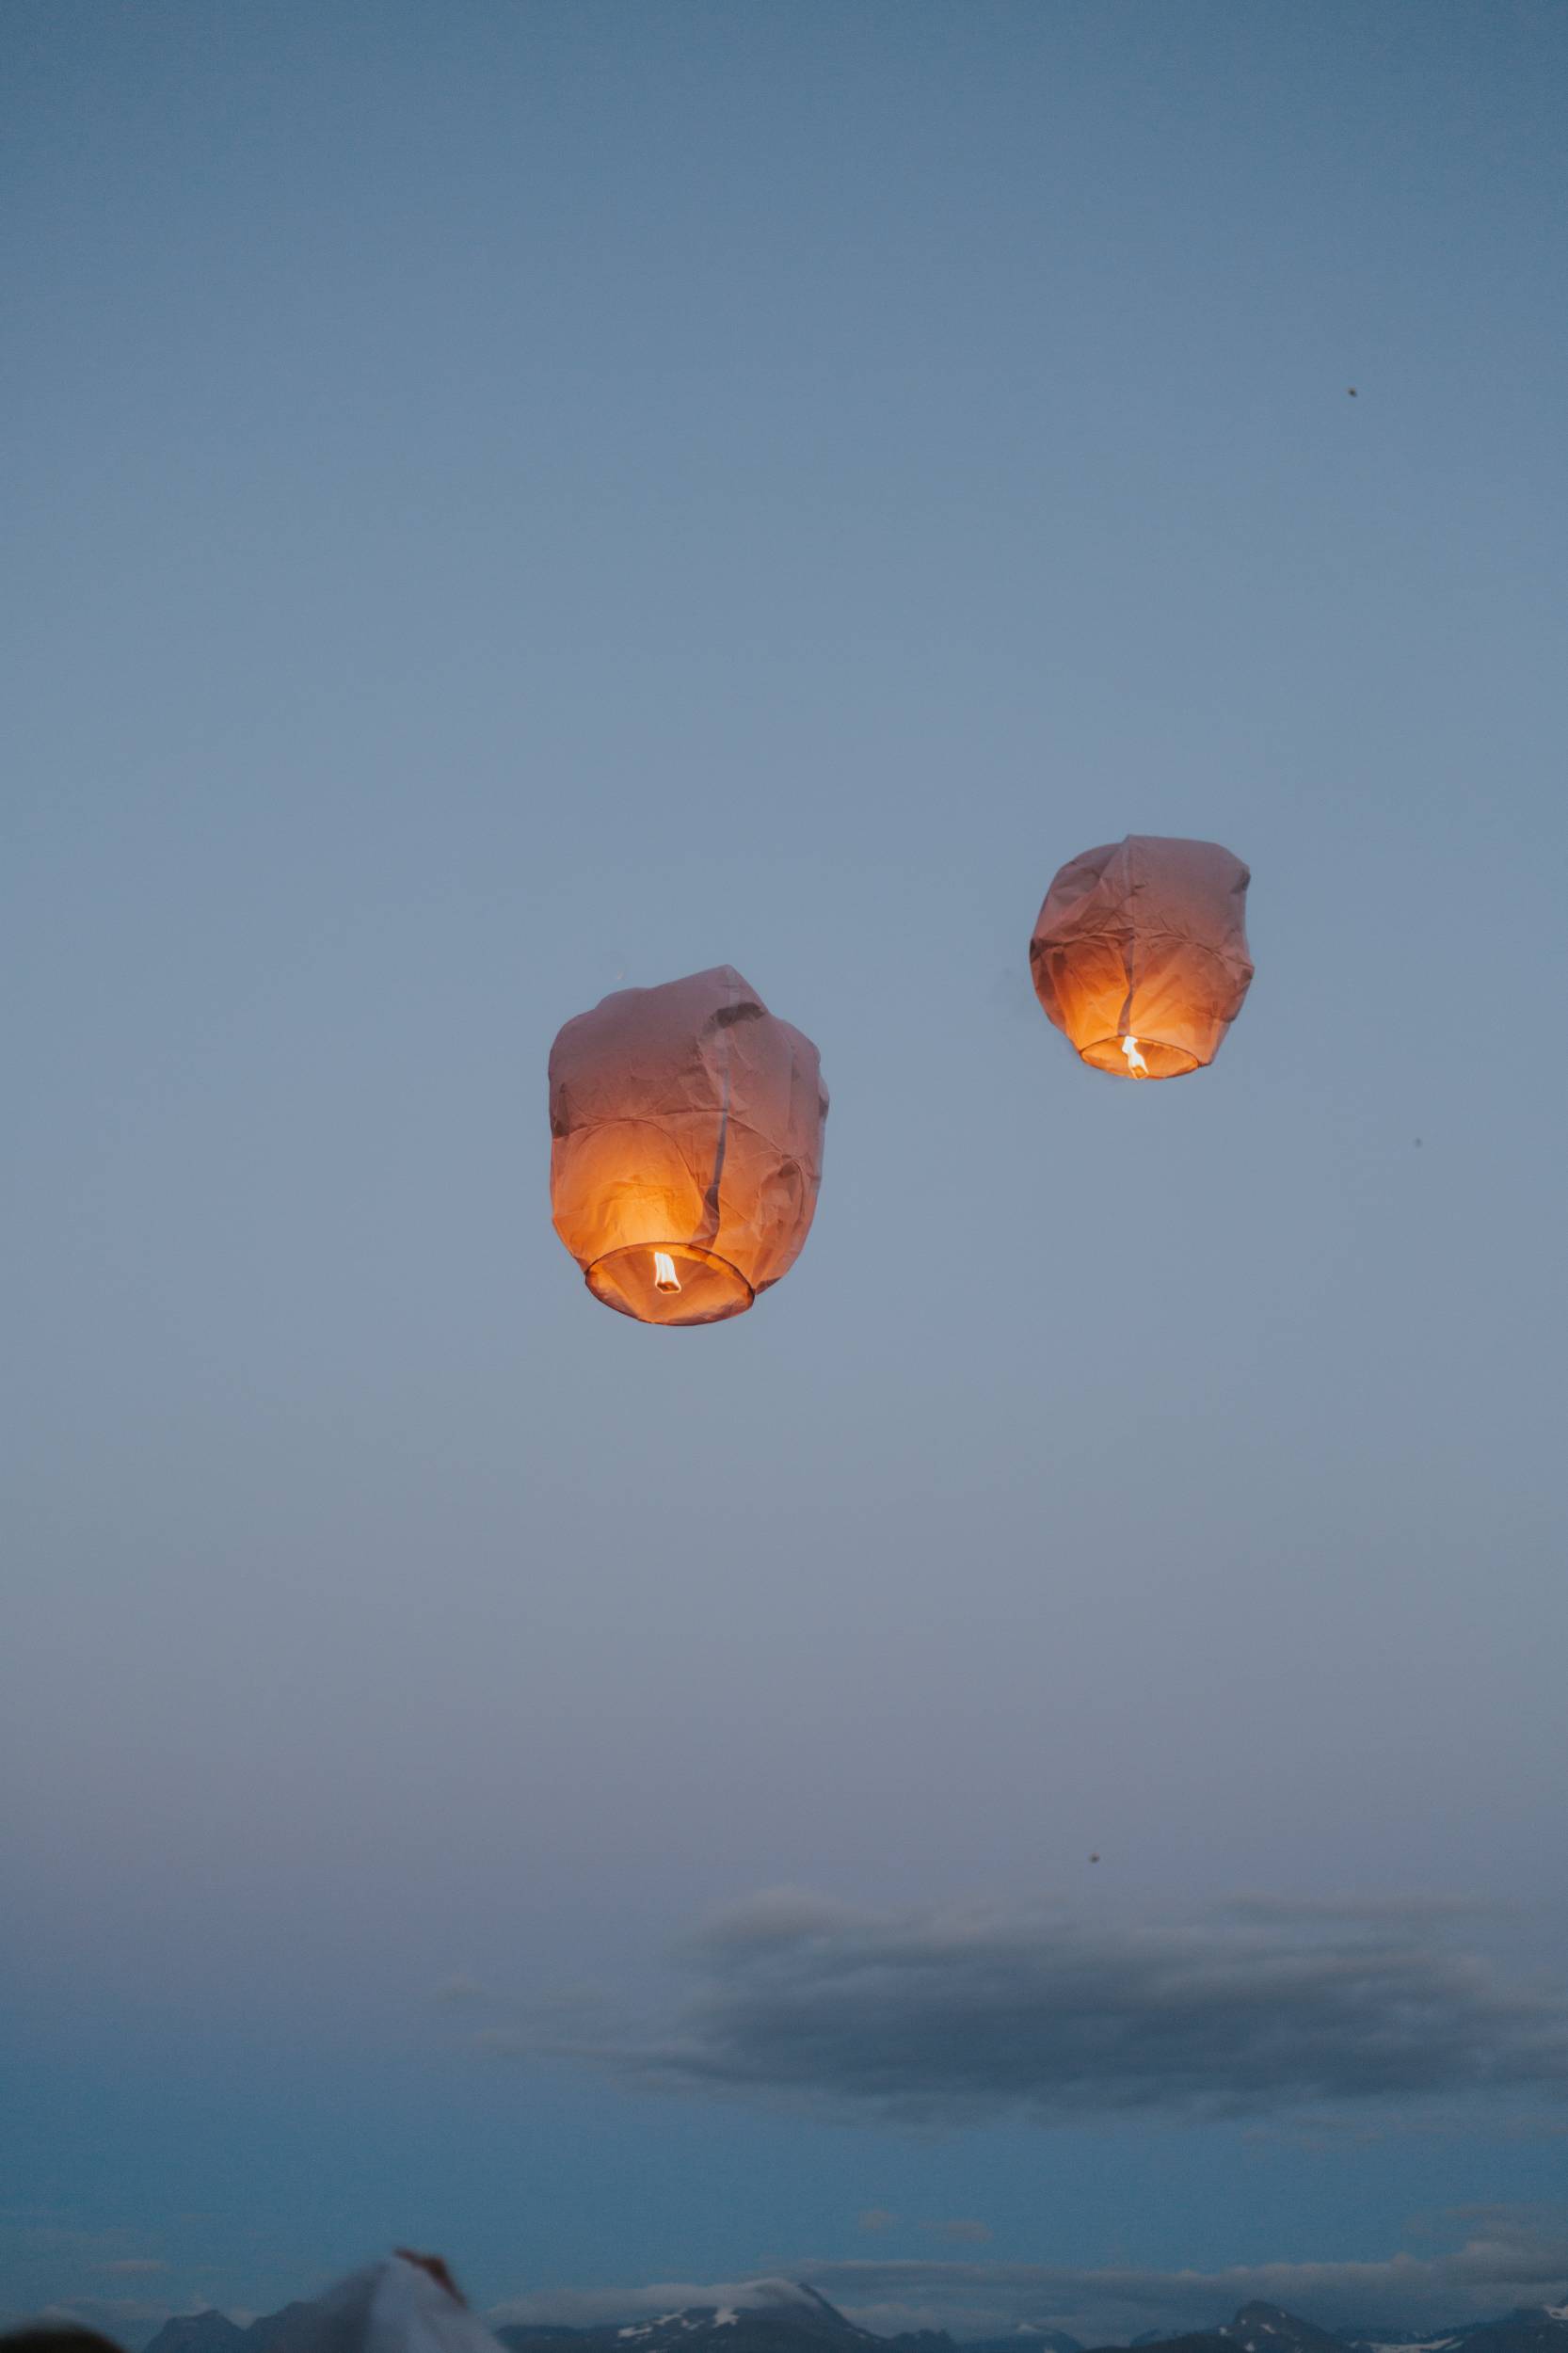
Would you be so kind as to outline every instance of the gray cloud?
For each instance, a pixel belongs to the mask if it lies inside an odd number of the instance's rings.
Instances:
[[[1253,2297],[1281,2303],[1324,2325],[1447,2325],[1559,2297],[1568,2274],[1568,2217],[1488,2208],[1462,2247],[1425,2258],[1401,2251],[1371,2262],[1279,2261],[1201,2271],[1123,2266],[1096,2268],[952,2261],[795,2260],[790,2273],[820,2290],[861,2325],[881,2332],[943,2327],[961,2336],[1007,2332],[1023,2323],[1067,2329],[1089,2344],[1112,2342],[1158,2326],[1209,2326]],[[604,2321],[690,2305],[744,2301],[757,2291],[744,2283],[664,2283],[648,2288],[531,2295],[497,2308],[492,2320]]]
[[[1347,1892],[1335,1896],[1292,1897],[1256,1891],[1234,1896],[1222,1908],[1226,1914],[1268,1922],[1316,1922],[1408,1926],[1416,1922],[1496,1916],[1500,1908],[1496,1901],[1448,1892],[1409,1892],[1392,1895]]]
[[[1021,2321],[1067,2329],[1088,2343],[1114,2341],[1156,2326],[1210,2327],[1254,2297],[1279,2303],[1326,2326],[1436,2325],[1488,2316],[1512,2306],[1559,2297],[1568,2273],[1568,2224],[1514,2227],[1495,2220],[1454,2251],[1424,2259],[1401,2251],[1374,2262],[1271,2262],[1203,2271],[1127,2267],[1085,2268],[932,2262],[879,2263],[864,2261],[803,2266],[803,2275],[864,2325],[877,2329],[942,2325],[962,2335],[1011,2329]]]
[[[486,1988],[467,1970],[457,1970],[437,1988],[433,1997],[436,2003],[443,2007],[452,2007],[482,2002],[487,1998]]]
[[[544,2291],[520,2296],[493,2307],[486,2316],[490,2325],[548,2323],[577,2327],[596,2327],[617,2321],[664,2315],[691,2306],[774,2307],[808,2301],[795,2276],[710,2282],[669,2281],[635,2287]]]
[[[877,1914],[792,1889],[762,1892],[714,1915],[687,1948],[702,1985],[668,2031],[655,2035],[489,2033],[490,2050],[585,2057],[649,2089],[762,2097],[920,2123],[968,2123],[1019,2110],[1043,2122],[1097,2113],[1160,2111],[1175,2116],[1240,2117],[1352,2102],[1361,2108],[1483,2093],[1526,2093],[1558,2102],[1568,2088],[1568,2004],[1560,1990],[1510,1986],[1487,1961],[1443,1945],[1431,1899],[1300,1906],[1253,1898],[1196,1923],[1083,1923],[1062,1912],[941,1909]]]
[[[889,2210],[880,2207],[864,2208],[858,2216],[856,2227],[862,2233],[872,2234],[881,2233],[895,2226],[899,2217]]]

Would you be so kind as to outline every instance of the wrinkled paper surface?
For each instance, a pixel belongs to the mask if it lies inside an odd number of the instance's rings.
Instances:
[[[297,2324],[280,2337],[275,2353],[503,2353],[497,2339],[424,2268],[395,2255],[354,2274],[338,2284],[319,2303],[297,2312]]]
[[[1124,1067],[1118,1042],[1127,1034],[1169,1049],[1171,1071],[1210,1063],[1241,1006],[1254,973],[1244,929],[1249,869],[1220,844],[1176,838],[1128,836],[1122,842],[1095,849],[1063,866],[1050,886],[1031,941],[1031,961],[1036,993],[1050,1020],[1100,1068]]]
[[[734,1268],[756,1293],[780,1279],[807,1239],[817,1201],[827,1102],[816,1048],[801,1032],[771,1015],[743,976],[726,965],[661,986],[617,991],[559,1031],[550,1059],[552,1212],[556,1232],[585,1271],[613,1251],[681,1242],[713,1254]]]

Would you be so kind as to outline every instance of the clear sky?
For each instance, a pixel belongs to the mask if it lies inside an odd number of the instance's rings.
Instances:
[[[1563,1453],[1564,653],[1568,11],[1538,2],[753,0],[12,3],[4,11],[5,389],[3,1617],[0,1621],[0,2309],[65,2301],[136,2340],[171,2307],[271,2307],[403,2235],[441,2248],[483,2304],[791,2271],[864,2313],[1121,2331],[1225,2309],[1240,2273],[1324,2318],[1495,2309],[1568,2281]],[[833,1099],[819,1220],[798,1268],[745,1319],[692,1334],[644,1331],[595,1305],[549,1225],[544,1063],[556,1027],[602,995],[729,960],[819,1046]],[[1210,1072],[1137,1088],[1080,1069],[1030,993],[1028,934],[1056,866],[1130,829],[1216,838],[1252,863],[1253,996]]]

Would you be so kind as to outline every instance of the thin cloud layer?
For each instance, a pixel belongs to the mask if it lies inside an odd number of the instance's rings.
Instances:
[[[1568,2004],[1560,1991],[1510,1986],[1491,1962],[1443,1945],[1432,1903],[1276,1907],[1258,1900],[1199,1924],[1084,1924],[1058,1913],[941,1909],[881,1914],[790,1890],[763,1892],[714,1916],[690,1945],[702,1985],[665,2035],[563,2038],[497,2030],[483,2038],[491,2050],[587,2057],[647,2088],[760,2097],[922,2124],[968,2123],[1019,2111],[1042,2122],[1133,2110],[1193,2117],[1240,2117],[1351,2103],[1362,2107],[1481,2094],[1530,2094],[1558,2103],[1568,2089]]]
[[[782,2276],[720,2281],[665,2281],[640,2286],[545,2291],[519,2296],[493,2307],[485,2316],[492,2327],[515,2324],[591,2328],[650,2317],[663,2317],[692,2307],[706,2307],[764,2310],[809,2303],[798,2278]]]
[[[920,2327],[944,2327],[960,2336],[1007,2332],[1022,2323],[1064,2329],[1090,2345],[1118,2341],[1155,2328],[1210,2329],[1254,2298],[1282,2305],[1326,2327],[1444,2327],[1560,2297],[1568,2272],[1568,2227],[1498,2224],[1449,2253],[1424,2259],[1403,2252],[1370,2262],[1271,2262],[1203,2271],[1128,2267],[1082,2268],[981,2264],[861,2261],[804,2266],[802,2275],[862,2325],[882,2332]]]
[[[1373,2262],[1273,2262],[1208,2270],[1164,2270],[1128,2266],[1097,2268],[936,2261],[797,2261],[789,2269],[862,2325],[883,2334],[921,2328],[949,2329],[960,2337],[1010,2332],[1021,2324],[1065,2329],[1089,2345],[1119,2341],[1155,2327],[1211,2327],[1255,2297],[1283,2305],[1327,2327],[1444,2326],[1559,2297],[1568,2275],[1568,2223],[1561,2218],[1493,2213],[1453,2251],[1424,2258],[1402,2252]],[[536,2294],[512,2299],[488,2315],[494,2321],[602,2323],[690,2306],[745,2302],[761,2283],[665,2283],[645,2288]]]

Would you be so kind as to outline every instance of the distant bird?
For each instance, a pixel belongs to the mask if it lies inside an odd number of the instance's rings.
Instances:
[[[1348,396],[1352,397],[1357,397],[1357,391],[1355,387],[1351,387],[1346,389],[1348,390]]]
[[[1090,1864],[1097,1865],[1100,1860],[1100,1855],[1097,1852],[1089,1854],[1088,1860]]]
[[[1423,1139],[1417,1136],[1414,1141],[1416,1147],[1422,1147]]]

